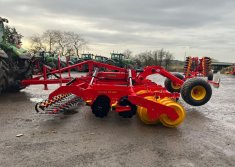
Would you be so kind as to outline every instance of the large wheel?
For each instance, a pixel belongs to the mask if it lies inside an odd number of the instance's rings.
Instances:
[[[149,118],[147,109],[143,107],[139,106],[138,105],[137,111],[140,119],[143,123],[148,124],[155,124],[159,122],[158,119],[152,120]],[[155,97],[153,96],[146,96],[145,99],[152,101],[157,103],[157,101]],[[140,94],[145,91],[140,92],[142,91],[139,92]]]
[[[177,113],[178,117],[175,121],[171,120],[168,116],[164,114],[160,116],[160,119],[159,119],[162,124],[167,127],[176,127],[184,121],[186,115],[185,113],[185,109],[179,104],[169,99],[163,99],[158,102],[166,106],[173,108],[176,113]]]
[[[21,90],[22,89],[23,89],[27,86],[22,85],[21,82],[23,80],[27,79],[31,79],[33,74],[33,65],[32,65],[30,60],[21,60],[24,62],[25,66],[23,67],[23,71],[17,75],[19,76],[14,78],[15,81],[12,87],[13,87],[13,91],[17,91],[16,92]]]
[[[176,84],[169,79],[167,77],[164,83],[165,87],[168,91],[173,93],[174,92],[180,92],[181,86]],[[173,73],[173,75],[182,80],[184,79],[184,76],[178,73]]]
[[[213,80],[213,72],[211,71],[210,70],[207,76],[208,80],[211,81]]]
[[[130,118],[136,114],[137,107],[134,105],[129,101],[128,101],[127,97],[124,97],[120,99],[119,104],[121,106],[130,106],[131,108],[131,110],[129,111],[119,112],[119,116],[123,117],[124,118]]]
[[[91,107],[92,109],[92,113],[97,117],[103,118],[103,117],[107,116],[109,111],[110,111],[110,99],[106,96],[98,96],[94,102]]]
[[[4,61],[0,59],[0,94],[4,92],[7,86],[7,81],[6,68],[7,68],[4,64],[5,62]]]
[[[105,62],[105,63],[111,65],[115,66],[115,62],[113,60],[109,59],[106,61]]]
[[[204,80],[205,79],[197,78],[191,78],[193,79],[188,79],[183,85],[181,91],[181,95],[184,100],[184,101],[193,106],[200,106],[206,104],[210,99],[212,95],[212,89],[209,83]]]

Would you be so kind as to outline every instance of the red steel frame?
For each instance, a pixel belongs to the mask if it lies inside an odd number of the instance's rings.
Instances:
[[[46,88],[48,84],[52,84],[67,83],[72,79],[69,71],[72,69],[77,68],[81,69],[83,65],[87,64],[88,66],[89,71],[86,76],[91,76],[94,67],[105,68],[111,71],[127,72],[127,69],[122,68],[107,64],[93,61],[92,60],[88,60],[80,63],[63,68],[57,70],[53,70],[49,67],[45,65],[43,67],[43,74],[30,79],[20,81],[23,86],[42,84],[44,84]],[[149,75],[158,73],[174,81],[175,83],[175,80],[181,84],[183,83],[182,81],[174,76],[170,73],[165,70],[161,67],[157,66],[149,66],[151,67],[144,68],[144,72],[143,72],[138,76],[137,80],[140,82]],[[55,79],[48,78],[48,75],[56,75],[59,74],[59,78]],[[132,70],[132,74],[135,79],[136,76],[138,71]],[[62,73],[68,71],[68,76],[66,77],[62,77]],[[116,75],[116,73],[110,73],[109,76],[110,78],[110,75]],[[98,74],[101,75],[103,74]]]
[[[201,58],[195,57],[191,57],[192,62],[194,62],[194,69],[191,70],[191,68],[189,74],[185,74],[185,76],[184,80],[186,80],[190,78],[201,77],[206,77],[206,75],[207,74],[203,73],[203,58],[199,59]],[[219,88],[220,84],[220,80],[217,82],[208,80],[207,82],[213,85],[214,87]]]
[[[179,117],[173,108],[145,99],[144,97],[149,96],[154,96],[158,98],[170,97],[175,99],[180,97],[179,93],[170,93],[163,87],[154,83],[146,78],[150,75],[155,74],[159,74],[163,76],[168,78],[178,85],[181,85],[185,82],[176,77],[161,67],[155,66],[149,66],[144,68],[143,72],[138,73],[138,71],[134,70],[127,69],[121,68],[114,66],[92,61],[87,61],[75,65],[58,70],[52,71],[51,74],[65,71],[69,69],[74,68],[80,67],[85,64],[88,64],[89,70],[88,74],[84,77],[76,78],[69,82],[64,86],[60,87],[54,91],[49,95],[49,100],[58,95],[63,94],[70,94],[70,93],[82,98],[88,105],[92,105],[96,98],[100,96],[107,96],[110,100],[110,106],[117,103],[122,97],[127,97],[130,102],[135,105],[141,106],[147,108],[148,114],[150,119],[153,120],[158,119],[160,115],[164,114],[168,115],[170,119],[175,120]],[[23,81],[24,84],[46,84],[55,83],[59,80],[40,80],[38,78],[27,81]],[[132,109],[128,106],[121,106],[117,105],[115,111],[118,112],[122,112]],[[105,68],[109,70],[115,70],[118,72],[98,72],[98,68]],[[146,92],[140,95],[136,94],[141,90],[145,90]],[[62,80],[65,82],[67,80]]]
[[[197,77],[200,76],[204,76],[205,78],[205,74],[203,72],[203,64],[202,66],[203,62],[203,58],[199,59],[201,58],[195,57],[191,57],[191,59],[194,64],[194,68],[191,70],[190,71],[189,75],[186,75],[185,77],[186,79],[191,78]]]
[[[90,76],[93,69],[93,67],[102,67],[107,68],[111,70],[124,71],[124,69],[110,65],[102,63],[96,62],[89,60],[73,65],[64,68],[60,68],[60,61],[58,61],[59,65],[59,69],[58,70],[54,70],[49,67],[50,66],[43,65],[43,70],[42,74],[34,77],[30,79],[20,81],[23,86],[35,85],[39,85],[38,84],[44,85],[44,89],[46,90],[48,89],[47,85],[50,84],[60,84],[69,82],[72,78],[71,77],[70,70],[76,68],[81,69],[83,65],[87,64],[89,69],[89,72],[86,74]],[[47,77],[50,75],[57,75],[57,79],[52,79]],[[63,72],[65,72],[68,71],[68,76],[64,77],[62,75]],[[58,75],[59,73],[59,77]]]

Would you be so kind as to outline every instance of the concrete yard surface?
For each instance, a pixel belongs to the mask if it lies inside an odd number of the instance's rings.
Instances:
[[[34,108],[36,100],[46,99],[49,93],[59,85],[49,86],[51,90],[47,91],[43,90],[43,86],[30,86],[18,93],[8,93],[0,96],[0,167],[24,167],[61,166],[65,167],[86,166],[97,166],[121,167],[125,166],[146,167],[176,166],[177,167],[205,167],[215,166],[224,167],[228,166],[235,167],[235,76],[221,76],[221,77],[221,87],[218,89],[213,88],[213,95],[210,101],[206,105],[199,107],[189,106],[180,98],[180,103],[185,107],[187,114],[185,121],[178,128],[166,128],[160,124],[152,126],[143,124],[136,115],[130,119],[124,119],[120,117],[114,112],[110,112],[107,118],[96,118],[92,113],[90,107],[83,104],[72,114],[54,116],[37,114]],[[158,81],[162,82],[164,78],[152,76],[153,81]]]

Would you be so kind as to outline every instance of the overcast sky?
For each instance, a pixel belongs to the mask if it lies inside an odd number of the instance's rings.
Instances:
[[[163,48],[173,53],[176,59],[184,60],[184,55],[207,56],[223,61],[230,61],[235,62],[235,0],[0,0],[0,16],[8,18],[11,25],[16,27],[24,36],[24,42],[27,43],[27,39],[30,35],[43,32],[48,29],[57,29],[78,32],[89,42],[89,51],[94,53],[108,56],[110,52],[115,51],[121,52],[129,48],[134,54],[145,51]]]

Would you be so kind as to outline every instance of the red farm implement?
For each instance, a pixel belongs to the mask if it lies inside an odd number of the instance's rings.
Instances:
[[[160,121],[164,125],[168,127],[175,127],[182,123],[185,117],[185,110],[180,104],[176,102],[180,96],[180,93],[176,92],[170,92],[164,87],[146,78],[150,75],[155,74],[162,75],[173,82],[182,89],[181,93],[182,98],[190,105],[199,106],[208,102],[212,94],[212,90],[210,84],[201,78],[194,78],[184,81],[175,76],[159,66],[151,66],[145,67],[142,71],[121,68],[102,63],[90,61],[86,61],[81,63],[58,70],[50,72],[50,75],[54,75],[73,68],[80,68],[83,64],[88,64],[89,71],[86,76],[84,76],[70,80],[65,78],[59,77],[58,79],[50,80],[46,79],[41,76],[42,80],[38,78],[21,82],[26,85],[32,84],[49,84],[62,82],[67,84],[62,86],[61,86],[50,94],[48,99],[35,105],[36,112],[50,114],[58,114],[76,108],[81,101],[81,100],[91,107],[92,113],[97,117],[103,117],[107,116],[110,110],[117,112],[121,117],[130,118],[137,113],[143,122],[149,124],[154,124]]]
[[[234,67],[233,65],[232,70],[230,73],[230,74],[235,75],[235,65]]]
[[[211,58],[207,57],[200,58],[196,57],[187,57],[185,62],[184,71],[185,78],[189,78],[200,77],[208,77],[208,80],[213,80],[213,73],[211,67]]]
[[[200,58],[196,57],[187,57],[185,62],[184,69],[184,75],[182,75],[178,73],[174,73],[172,74],[181,79],[185,81],[189,79],[200,77],[202,77],[207,78],[207,82],[211,84],[215,87],[218,88],[220,85],[220,78],[214,79],[217,81],[213,81],[213,73],[211,69],[211,58],[207,57]],[[173,92],[180,92],[181,90],[181,86],[169,79],[166,79],[165,82],[165,86],[168,91]],[[197,90],[200,89],[200,91],[206,92],[205,91],[203,88],[199,87],[197,87]]]

